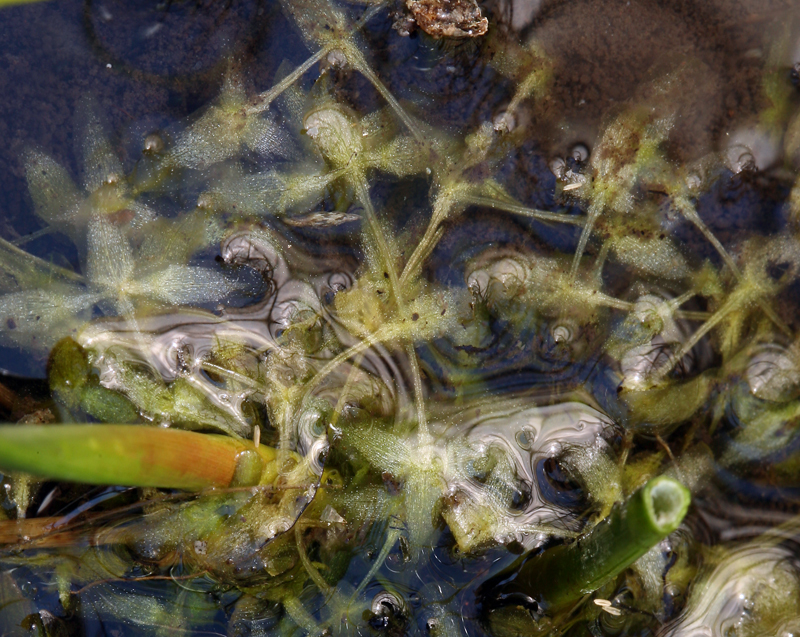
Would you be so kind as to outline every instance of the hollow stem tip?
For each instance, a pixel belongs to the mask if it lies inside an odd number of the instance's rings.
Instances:
[[[593,592],[615,577],[678,527],[687,512],[691,499],[690,492],[679,482],[664,475],[653,479],[637,491],[623,504],[615,508],[608,517],[574,542],[557,546],[536,555],[527,554],[518,560],[496,580],[497,585],[490,593],[497,599],[533,598],[543,610],[551,613],[567,607],[588,593]]]

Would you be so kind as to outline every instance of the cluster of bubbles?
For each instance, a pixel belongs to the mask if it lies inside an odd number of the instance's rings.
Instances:
[[[736,635],[795,634],[800,627],[796,508],[800,403],[800,338],[795,337],[800,259],[800,185],[794,187],[798,100],[787,71],[782,113],[725,148],[682,162],[669,154],[684,73],[681,65],[654,76],[643,96],[608,114],[594,144],[576,143],[563,157],[545,158],[532,141],[535,120],[557,77],[555,64],[534,38],[522,45],[485,18],[475,2],[410,1],[396,15],[381,1],[354,7],[324,0],[287,0],[282,6],[311,52],[305,62],[279,65],[271,87],[253,93],[244,69],[231,62],[218,98],[174,131],[148,134],[134,169],[125,172],[90,99],[80,105],[83,165],[82,184],[42,149],[29,149],[24,160],[31,198],[44,230],[15,242],[0,239],[0,340],[41,364],[50,354],[51,418],[63,422],[126,422],[220,434],[273,448],[280,465],[270,484],[188,496],[140,490],[107,524],[69,546],[10,544],[0,586],[21,603],[0,612],[0,622],[41,627],[40,635],[120,624],[157,635],[179,629],[234,634],[578,634]],[[564,614],[549,616],[520,604],[502,621],[475,590],[520,554],[571,541],[596,526],[650,478],[667,473],[691,489],[696,503],[681,528]],[[428,55],[474,62],[491,47],[496,106],[456,131],[426,98],[400,100],[386,84],[394,71],[364,44],[371,22],[390,20],[401,39],[415,24],[435,37],[476,39],[448,47],[428,39]],[[758,178],[783,188],[780,228],[724,244],[703,212],[731,191],[752,188]],[[63,267],[25,250],[25,243],[51,232],[67,236],[79,254],[79,269]],[[41,484],[26,476],[7,476],[5,509],[24,517]],[[767,174],[750,149],[766,137],[786,157],[779,171]],[[532,155],[541,165],[535,195],[515,183]],[[751,508],[733,521],[719,505],[739,498]],[[22,590],[18,575],[39,582],[37,592]],[[730,525],[751,529],[732,539]]]

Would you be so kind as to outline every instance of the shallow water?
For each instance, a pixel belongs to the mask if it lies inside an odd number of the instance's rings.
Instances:
[[[41,2],[0,9],[0,238],[0,408],[7,423],[128,423],[225,435],[251,445],[225,487],[188,494],[139,477],[125,488],[57,481],[48,467],[6,474],[1,526],[0,624],[6,634],[461,635],[601,634],[716,635],[794,634],[799,624],[798,486],[800,197],[800,15],[791,2],[524,1],[480,3],[489,31],[471,38],[438,40],[419,29],[410,6],[318,1],[128,2]],[[519,589],[505,568],[590,536],[648,481],[662,474],[677,479],[692,492],[692,505],[681,527],[560,608],[557,577],[550,591]],[[277,470],[261,469],[252,441],[275,452]],[[446,11],[435,27],[454,29]]]

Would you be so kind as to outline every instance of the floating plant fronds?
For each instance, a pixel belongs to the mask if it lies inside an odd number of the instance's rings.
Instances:
[[[251,74],[262,52],[223,62],[218,95],[166,129],[142,135],[139,154],[103,123],[99,103],[87,97],[75,103],[77,156],[67,164],[60,148],[29,147],[19,154],[39,230],[0,239],[0,342],[47,378],[47,385],[9,376],[1,381],[0,408],[22,422],[1,426],[0,633],[9,626],[58,635],[83,630],[284,635],[418,634],[449,635],[634,634],[683,635],[711,625],[711,634],[795,631],[799,575],[796,525],[767,542],[763,532],[783,508],[797,513],[800,377],[796,290],[800,266],[796,79],[788,70],[790,27],[761,62],[754,47],[747,59],[765,101],[747,124],[735,129],[730,113],[713,124],[714,146],[685,138],[687,80],[713,62],[683,51],[652,66],[634,91],[581,133],[559,105],[572,65],[539,27],[572,5],[545,7],[521,40],[504,20],[507,9],[464,0],[397,3],[288,0],[258,11],[281,11],[296,33],[273,15],[269,62]],[[729,542],[710,511],[718,500],[732,517],[740,499],[758,500],[758,519],[743,525],[741,543]],[[749,139],[783,147],[785,165],[766,171]],[[588,73],[581,86],[607,90]]]

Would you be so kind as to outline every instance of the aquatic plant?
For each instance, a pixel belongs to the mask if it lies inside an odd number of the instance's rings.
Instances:
[[[90,98],[78,104],[82,180],[40,148],[29,148],[22,157],[33,208],[44,226],[27,237],[0,240],[0,340],[47,369],[48,399],[2,388],[0,403],[14,423],[0,426],[0,461],[7,487],[0,524],[0,626],[51,635],[132,629],[138,633],[291,634],[689,634],[699,625],[714,625],[713,636],[794,630],[798,608],[777,592],[797,589],[796,521],[733,538],[712,530],[713,504],[753,490],[779,500],[797,483],[800,345],[794,333],[800,256],[793,114],[798,105],[777,44],[764,66],[761,123],[784,140],[787,163],[777,175],[740,162],[728,167],[723,143],[682,156],[679,147],[684,80],[697,68],[691,59],[654,67],[633,97],[605,114],[595,141],[550,158],[536,143],[559,79],[559,61],[534,34],[524,43],[506,28],[496,7],[486,15],[475,2],[409,2],[393,11],[385,2],[282,1],[280,9],[308,50],[304,62],[275,61],[268,87],[258,86],[244,60],[227,60],[218,96],[172,129],[142,135],[140,154],[125,168]],[[451,102],[408,88],[408,77],[375,46],[376,34],[401,41],[412,29],[435,64],[472,66],[493,79],[484,107],[454,114]],[[787,212],[774,229],[733,241],[719,238],[705,202],[758,178],[778,181]],[[37,242],[52,235],[70,243],[76,264],[36,250]],[[526,175],[526,161],[551,171]]]

